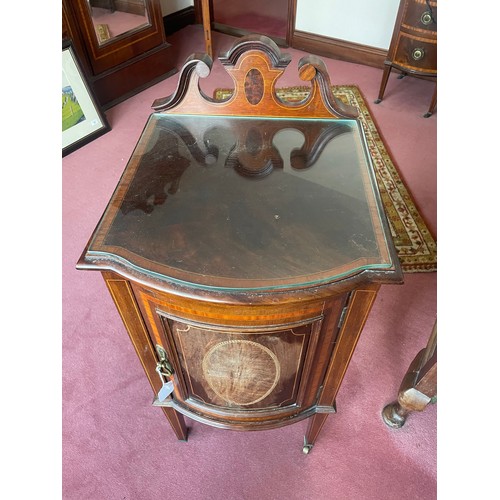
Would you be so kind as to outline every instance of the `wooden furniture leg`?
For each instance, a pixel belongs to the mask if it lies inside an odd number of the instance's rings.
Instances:
[[[390,404],[385,407],[382,412],[382,416],[385,423],[392,428],[401,428],[404,424],[409,413],[413,411],[423,411],[429,403],[434,402],[437,392],[437,322],[435,324],[426,348],[420,351],[411,364],[403,380],[399,390],[397,401]]]
[[[210,4],[210,0],[201,0],[202,17],[204,34],[206,52],[213,60],[213,53],[211,31],[211,25]]]
[[[155,373],[155,370],[157,361],[154,348],[149,337],[137,304],[134,298],[129,281],[117,277],[111,273],[103,273],[106,284],[125,326],[150,383],[154,393],[157,394],[161,387],[161,381],[159,377],[151,377],[150,374]],[[183,416],[175,410],[165,406],[163,410],[177,438],[182,441],[187,441],[187,437],[188,433]]]
[[[423,115],[426,118],[430,117],[434,112],[436,106],[437,100],[437,84],[436,82],[435,89],[433,95],[428,112]]]
[[[303,452],[307,455],[311,450],[327,418],[331,413],[335,413],[335,400],[341,384],[367,318],[377,294],[380,285],[372,285],[354,292],[350,299],[350,308],[345,317],[336,342],[337,346],[334,352],[324,380],[324,388],[319,403],[323,410],[309,418],[308,426],[305,434]]]
[[[308,454],[311,450],[326,420],[330,413],[317,413],[308,419],[308,425],[304,439],[303,453]]]
[[[166,407],[162,407],[163,411],[173,430],[178,440],[183,441],[187,441],[188,432],[183,415],[178,412],[172,408]]]
[[[386,65],[384,70],[378,97],[378,98],[373,102],[377,104],[381,102],[383,98],[388,80],[391,72],[392,66],[390,65]]]

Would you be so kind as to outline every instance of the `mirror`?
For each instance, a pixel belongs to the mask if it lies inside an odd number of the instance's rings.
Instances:
[[[138,29],[149,25],[149,21],[148,10],[146,6],[146,0],[87,0],[91,17],[94,27],[99,45],[105,44],[120,36]]]

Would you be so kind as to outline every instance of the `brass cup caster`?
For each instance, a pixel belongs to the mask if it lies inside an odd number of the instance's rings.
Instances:
[[[305,455],[309,454],[313,447],[313,444],[308,444],[305,438],[304,439],[304,445],[302,450]]]

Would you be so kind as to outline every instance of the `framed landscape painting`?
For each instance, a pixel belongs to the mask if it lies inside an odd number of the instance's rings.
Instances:
[[[110,130],[109,124],[84,76],[70,40],[64,40],[62,46],[62,155],[65,156]]]

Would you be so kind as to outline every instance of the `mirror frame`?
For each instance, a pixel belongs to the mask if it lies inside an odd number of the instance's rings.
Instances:
[[[94,75],[98,74],[127,61],[136,54],[145,52],[157,46],[165,40],[161,7],[158,0],[144,0],[149,24],[117,36],[106,43],[100,44],[97,37],[89,8],[89,0],[75,0],[75,12],[80,29],[88,42],[87,46],[90,51],[90,61]]]
[[[140,30],[151,25],[148,11],[146,5],[146,0],[140,0],[144,8],[145,22],[128,29],[116,35],[112,36],[107,31],[108,38],[101,40],[99,38],[99,33],[97,29],[98,23],[94,24],[94,28],[97,40],[100,47],[113,42],[121,38],[127,37],[139,30]],[[110,11],[111,14],[120,10],[114,8],[115,4],[115,0],[105,0],[108,2],[109,6],[101,5],[92,5],[92,0],[87,0],[88,7],[91,19],[96,20],[93,15],[93,9],[98,8]],[[133,14],[133,11],[128,13]]]

